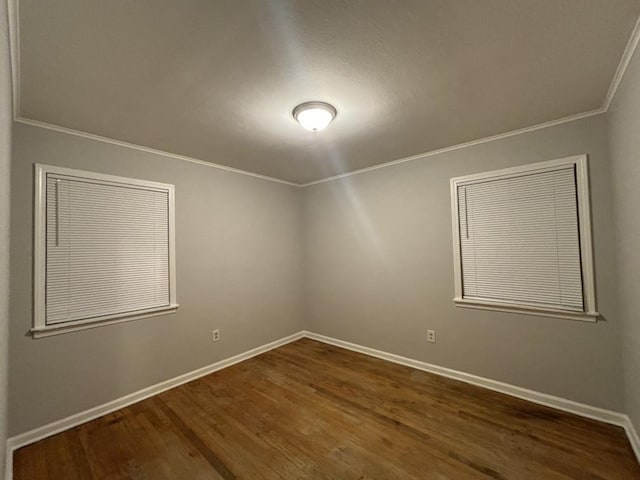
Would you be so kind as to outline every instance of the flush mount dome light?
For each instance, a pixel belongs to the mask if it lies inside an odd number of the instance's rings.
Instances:
[[[294,108],[293,112],[293,116],[300,124],[304,128],[310,131],[316,132],[322,130],[328,126],[337,114],[336,108],[327,103],[314,101],[301,104]]]

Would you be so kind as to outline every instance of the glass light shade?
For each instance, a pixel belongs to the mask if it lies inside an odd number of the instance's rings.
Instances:
[[[310,131],[316,132],[327,127],[331,121],[335,118],[337,112],[335,108],[329,104],[322,102],[308,102],[297,106],[293,111],[293,116],[300,124],[304,128]]]

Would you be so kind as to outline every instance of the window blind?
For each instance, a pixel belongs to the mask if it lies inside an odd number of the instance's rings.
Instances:
[[[46,179],[46,246],[45,321],[47,325],[104,317],[111,315],[142,311],[168,306],[170,302],[169,241],[169,191],[126,184],[118,184],[49,173]]]
[[[553,171],[533,172],[505,178],[491,178],[458,186],[459,238],[461,254],[463,298],[485,300],[579,311],[584,310],[578,210],[575,167],[570,165]]]

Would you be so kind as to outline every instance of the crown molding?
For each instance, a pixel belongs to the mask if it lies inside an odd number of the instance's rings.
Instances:
[[[601,107],[595,110],[581,113],[542,123],[527,127],[459,144],[411,156],[356,170],[333,176],[310,182],[300,185],[302,187],[306,187],[360,174],[379,169],[426,158],[432,156],[466,148],[507,138],[562,124],[605,113],[605,109]]]
[[[14,120],[19,117],[20,91],[20,52],[19,17],[19,0],[7,0],[7,5],[9,36],[10,60],[11,69],[12,91],[12,108]]]
[[[626,71],[640,42],[640,16],[637,20],[628,42],[619,63],[613,78],[603,104],[604,111],[608,111],[611,105]]]
[[[296,187],[300,187],[300,185],[292,182],[248,171],[193,158],[147,147],[102,136],[39,121],[18,117],[13,120],[17,123],[24,124],[80,137],[87,139],[119,146],[178,160],[194,163],[200,165],[256,178]]]
[[[35,120],[22,117],[13,118],[15,122],[97,141],[154,154],[178,160],[185,161],[234,173],[258,178],[300,188],[328,182],[396,165],[478,145],[551,127],[606,113],[604,107],[594,110],[577,114],[519,129],[427,152],[394,160],[380,164],[305,183],[296,183],[235,168],[161,150],[151,148],[115,139]]]
[[[601,107],[597,109],[572,115],[558,119],[503,133],[470,141],[455,145],[402,158],[376,165],[336,175],[305,183],[296,183],[191,157],[172,153],[77,130],[23,117],[20,110],[20,101],[21,97],[20,86],[21,81],[20,68],[20,45],[19,0],[6,0],[8,7],[10,47],[14,121],[20,123],[69,134],[93,140],[125,147],[214,168],[297,187],[306,187],[372,171],[448,152],[466,148],[562,124],[597,115],[607,112],[613,100],[640,41],[640,16],[637,20],[634,28],[628,41]]]

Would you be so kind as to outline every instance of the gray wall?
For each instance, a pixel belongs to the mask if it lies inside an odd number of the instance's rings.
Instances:
[[[21,124],[14,125],[12,188],[12,235],[10,434],[15,435],[306,328],[322,334],[601,407],[623,410],[623,388],[620,345],[622,333],[617,314],[616,277],[606,117],[602,115],[301,189]],[[37,162],[173,183],[177,190],[178,313],[37,340],[30,339],[32,263],[32,168]],[[454,307],[451,226],[448,181],[450,177],[583,153],[590,155],[595,257],[599,308],[604,320],[596,324]],[[619,170],[614,184],[626,183],[632,196],[636,171]],[[211,328],[222,328],[222,341],[214,344],[209,340]],[[632,141],[627,117],[620,117],[620,131]],[[637,411],[637,398],[629,387],[627,409]],[[426,329],[437,330],[437,344],[426,343]],[[627,344],[629,355],[637,354],[637,344]],[[638,370],[626,369],[629,377]]]
[[[622,333],[623,343],[623,365],[625,384],[625,411],[631,418],[637,431],[640,432],[640,284],[640,173],[640,53],[637,51],[623,79],[608,115],[612,173],[614,210],[616,222],[616,247],[618,254],[618,308],[623,327]]]
[[[620,348],[620,326],[616,314],[615,261],[608,154],[605,118],[601,115],[385,168],[305,188],[305,245],[306,313],[311,331],[370,347],[601,407],[619,411],[622,407],[622,386]],[[574,155],[584,153],[590,156],[596,278],[599,308],[605,320],[595,324],[576,321],[458,308],[453,305],[453,265],[449,181],[451,177]],[[437,344],[426,342],[426,329],[436,329]]]
[[[10,390],[10,434],[15,435],[165,380],[299,331],[303,328],[301,310],[301,212],[298,188],[100,142],[15,123],[12,171],[11,267]],[[36,340],[27,335],[32,323],[32,228],[33,166],[35,162],[170,183],[176,186],[177,254],[177,289],[180,307],[177,313]],[[220,328],[222,339],[215,344],[211,340],[212,328]]]
[[[11,94],[10,64],[8,39],[7,2],[0,2],[0,478],[4,478],[7,414],[8,340],[9,304],[9,239],[10,183],[12,103]]]

